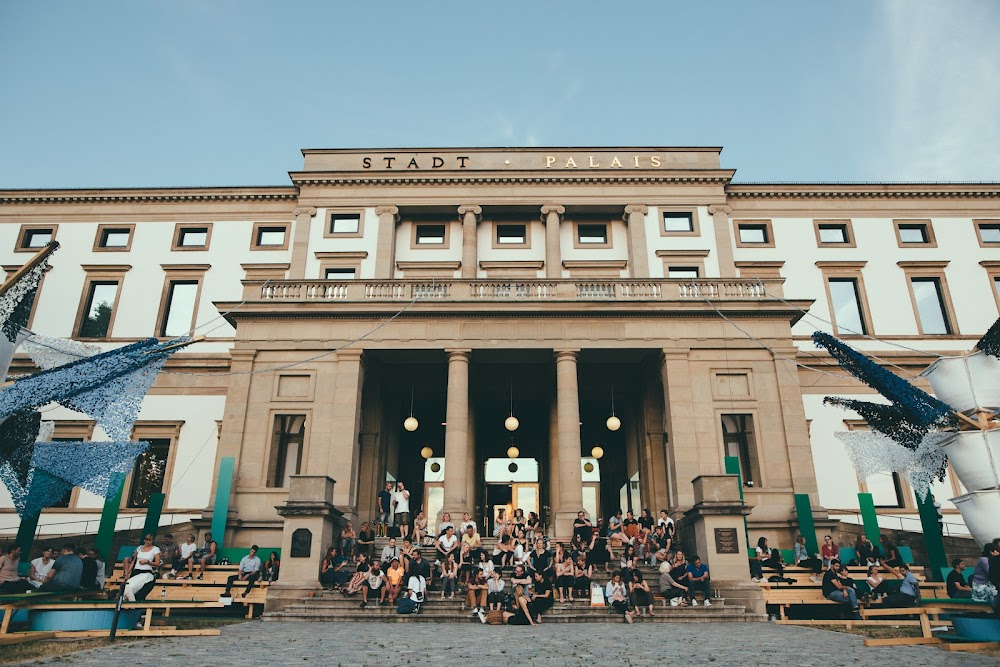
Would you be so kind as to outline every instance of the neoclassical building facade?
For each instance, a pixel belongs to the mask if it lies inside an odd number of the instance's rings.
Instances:
[[[720,163],[720,148],[606,148],[305,150],[303,167],[282,187],[0,191],[0,247],[8,273],[51,237],[63,244],[38,293],[29,328],[41,334],[74,338],[107,348],[153,335],[167,338],[193,331],[206,337],[170,361],[146,399],[134,435],[154,443],[126,483],[121,521],[139,521],[150,492],[167,493],[164,522],[202,521],[211,515],[219,460],[236,460],[226,543],[279,544],[283,521],[278,511],[293,475],[330,476],[335,506],[354,523],[374,518],[377,492],[386,481],[402,481],[411,492],[411,512],[424,511],[433,525],[444,512],[469,513],[488,527],[500,507],[537,513],[555,536],[565,537],[578,511],[605,518],[617,510],[665,509],[679,519],[694,503],[692,479],[725,473],[727,457],[738,463],[751,531],[788,544],[796,531],[794,495],[807,493],[820,523],[857,522],[858,492],[871,492],[888,527],[918,528],[913,492],[895,475],[859,480],[834,432],[865,427],[857,415],[823,405],[825,395],[870,397],[872,392],[840,371],[808,338],[813,330],[830,331],[911,378],[939,356],[967,351],[996,319],[1000,297],[1000,186],[977,184],[737,184]],[[103,500],[78,489],[41,517],[42,532],[93,532]],[[101,439],[87,418],[58,407],[49,410],[59,439]],[[946,501],[964,491],[950,476],[934,488],[944,503],[946,533],[963,534],[961,518]],[[17,529],[9,498],[0,491],[0,530]],[[31,359],[19,355],[12,372],[31,372]]]

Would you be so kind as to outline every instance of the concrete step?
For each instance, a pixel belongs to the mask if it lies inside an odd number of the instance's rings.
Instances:
[[[326,610],[283,611],[264,614],[265,621],[295,621],[356,622],[360,620],[377,620],[381,622],[408,622],[412,621],[435,622],[479,622],[470,612],[457,613],[434,609],[424,606],[418,615],[400,615],[392,608],[355,609],[348,613],[331,614]],[[686,608],[687,609],[656,610],[656,616],[637,618],[637,622],[678,623],[737,622],[766,620],[748,615],[740,608],[730,608],[721,610]],[[596,623],[621,623],[624,619],[619,615],[600,608],[592,611],[577,611],[573,613],[555,613],[552,609],[542,615],[543,623],[591,622]]]

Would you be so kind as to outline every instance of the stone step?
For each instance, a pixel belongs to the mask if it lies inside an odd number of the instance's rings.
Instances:
[[[455,613],[444,611],[436,611],[425,606],[418,615],[401,615],[391,608],[354,610],[350,613],[331,614],[324,610],[290,611],[275,612],[264,614],[264,621],[291,621],[356,622],[360,620],[376,620],[383,622],[479,622],[468,612]],[[740,607],[716,611],[688,608],[676,610],[684,613],[670,613],[666,610],[658,610],[655,616],[637,618],[636,622],[647,623],[757,622],[767,619],[758,615],[746,614]],[[549,611],[542,615],[543,623],[621,623],[624,619],[619,615],[600,608],[590,613],[582,612],[560,614]]]
[[[360,601],[340,601],[334,602],[296,603],[285,607],[284,612],[299,612],[313,610],[323,610],[330,613],[353,612],[360,610]],[[712,607],[706,607],[699,605],[695,607],[677,607],[658,605],[654,605],[654,609],[658,614],[661,609],[666,613],[683,613],[689,610],[703,610],[709,613],[721,613],[725,611],[737,610],[741,612],[746,608],[742,605],[726,604],[713,602]],[[561,604],[557,603],[546,613],[591,613],[595,611],[602,611],[606,608],[594,607],[583,604]],[[469,609],[460,605],[445,605],[435,602],[425,603],[424,609],[452,613],[469,613]],[[369,603],[366,610],[394,610],[395,606],[384,604],[379,606]]]

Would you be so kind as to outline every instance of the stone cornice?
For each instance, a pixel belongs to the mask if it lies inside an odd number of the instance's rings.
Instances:
[[[805,199],[831,199],[835,198],[856,199],[879,199],[1000,198],[1000,183],[871,183],[758,183],[730,184],[725,188],[729,198],[744,199],[752,198]]]
[[[735,172],[722,170],[658,172],[639,174],[632,171],[617,173],[608,172],[584,174],[585,169],[542,174],[523,175],[457,174],[428,176],[425,172],[415,172],[409,175],[385,175],[383,171],[377,174],[352,176],[336,173],[304,172],[289,172],[291,179],[296,185],[321,186],[347,186],[368,185],[407,186],[472,184],[476,185],[541,184],[566,184],[649,183],[653,184],[668,183],[689,183],[711,185],[727,185]]]
[[[160,188],[110,189],[0,190],[0,205],[21,204],[113,203],[131,204],[136,203],[165,202],[169,203],[182,202],[274,201],[295,201],[298,197],[298,188],[283,186],[263,186],[243,188]]]

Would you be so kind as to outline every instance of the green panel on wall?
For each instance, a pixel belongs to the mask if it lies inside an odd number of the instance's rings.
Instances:
[[[109,484],[110,489],[117,485],[118,490],[114,497],[105,501],[97,536],[95,548],[106,563],[109,559],[113,557],[112,548],[119,510],[121,503],[125,479],[125,475],[121,473],[114,473]]]
[[[235,457],[224,457],[220,461],[216,492],[212,518],[212,535],[217,544],[217,549],[222,549],[224,545],[224,539],[235,465]]]
[[[811,508],[810,498],[808,494],[795,494],[795,504],[800,533],[805,537],[807,550],[809,554],[815,554],[819,553],[819,549],[814,520]]]
[[[165,499],[165,494],[161,493],[155,493],[150,495],[143,532],[143,536],[151,534],[156,538],[158,531],[159,523]]]
[[[865,534],[874,545],[879,545],[880,531],[875,506],[872,494],[868,493],[858,493],[860,510],[864,526]]]

